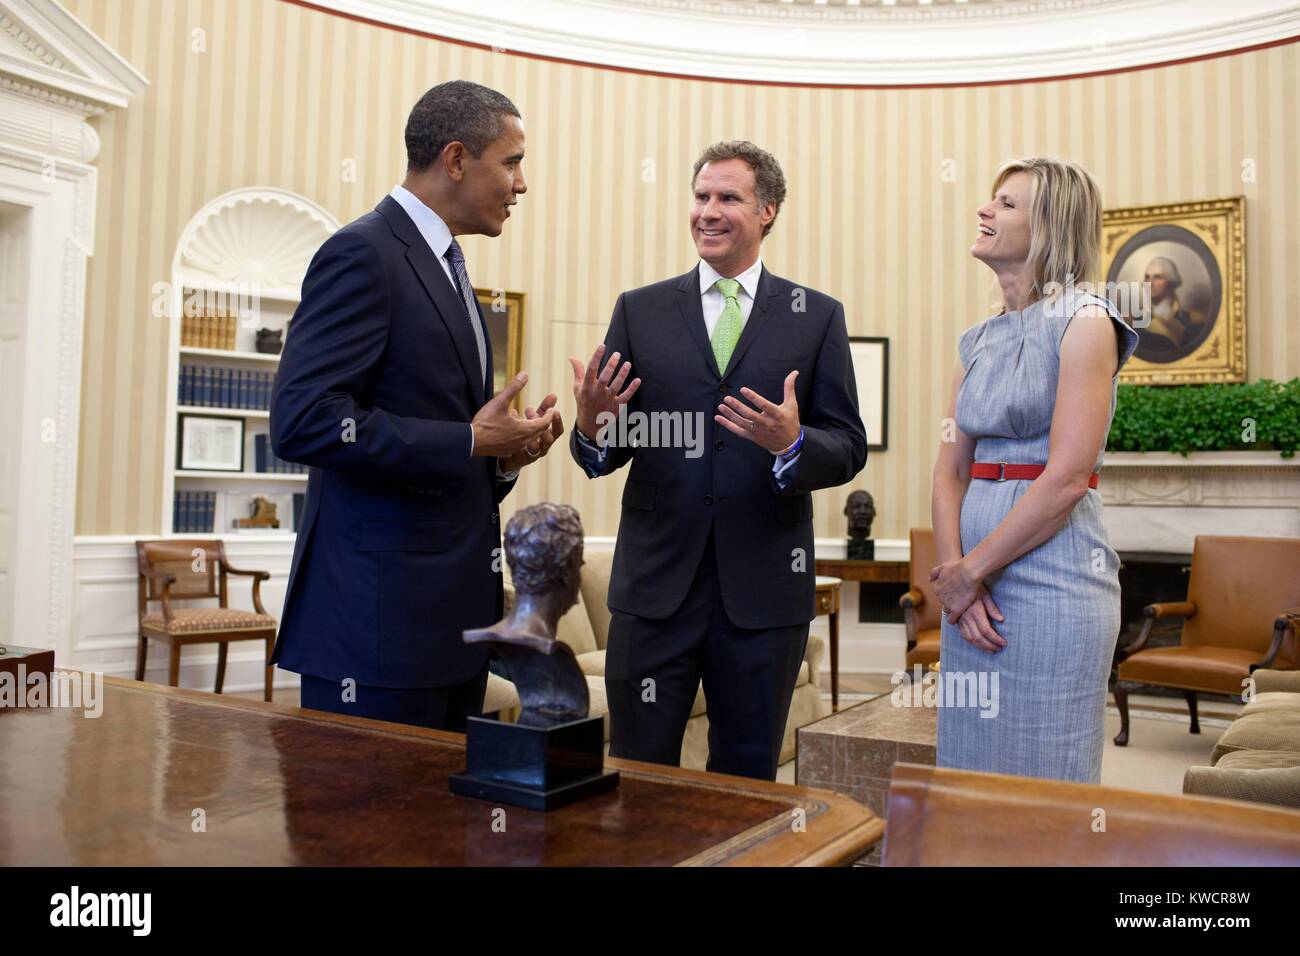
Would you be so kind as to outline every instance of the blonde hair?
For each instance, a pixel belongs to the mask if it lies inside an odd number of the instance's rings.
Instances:
[[[1102,202],[1099,189],[1089,173],[1076,163],[1046,158],[1028,158],[1005,163],[997,172],[991,192],[994,196],[1008,177],[1017,172],[1024,172],[1031,178],[1030,247],[1027,260],[1033,274],[1033,289],[1038,297],[1054,297],[1065,289],[1083,283],[1095,283],[1099,273],[1102,218]]]

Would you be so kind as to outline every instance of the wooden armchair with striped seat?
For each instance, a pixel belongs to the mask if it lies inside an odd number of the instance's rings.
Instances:
[[[135,680],[144,680],[148,639],[156,640],[170,647],[168,685],[178,686],[181,650],[185,645],[211,643],[219,645],[214,692],[222,693],[229,642],[255,639],[265,643],[266,661],[263,699],[271,701],[273,668],[269,663],[276,635],[277,620],[265,612],[260,595],[260,584],[271,577],[268,571],[238,569],[229,564],[222,540],[170,539],[137,541],[139,628]],[[230,608],[228,598],[228,575],[251,576],[253,611]],[[217,598],[218,607],[173,607],[172,601]],[[158,601],[161,610],[150,611],[148,605]]]

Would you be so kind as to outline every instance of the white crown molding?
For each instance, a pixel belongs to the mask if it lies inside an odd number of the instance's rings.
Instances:
[[[55,0],[0,0],[0,36],[5,40],[0,46],[0,80],[7,90],[40,98],[88,115],[97,115],[110,108],[126,108],[131,97],[147,87],[147,80],[126,61],[82,24]]]
[[[727,2],[723,0],[480,0],[471,6],[460,0],[308,0],[337,12],[413,31],[507,51],[646,72],[767,83],[852,86],[967,85],[1039,79],[1129,69],[1214,54],[1300,37],[1300,4],[1286,0],[1032,0],[997,4],[982,2],[918,5]]]

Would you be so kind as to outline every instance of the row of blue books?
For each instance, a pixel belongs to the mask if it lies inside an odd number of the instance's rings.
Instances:
[[[274,372],[225,367],[187,364],[180,367],[178,403],[185,406],[193,406],[269,410]]]
[[[216,492],[212,491],[189,492],[179,491],[174,493],[173,518],[173,531],[180,533],[211,533],[214,528]]]
[[[255,470],[260,473],[291,474],[301,474],[307,472],[307,467],[301,464],[282,460],[275,456],[269,442],[269,434],[256,434],[254,438],[255,462]]]

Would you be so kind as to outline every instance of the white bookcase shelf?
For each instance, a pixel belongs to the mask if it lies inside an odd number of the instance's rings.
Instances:
[[[269,433],[268,410],[186,405],[178,402],[181,365],[203,365],[275,373],[281,356],[255,351],[259,328],[288,330],[308,264],[320,245],[340,226],[336,218],[311,200],[281,189],[262,187],[237,190],[218,197],[200,209],[182,232],[174,255],[170,298],[164,489],[161,522],[162,534],[211,534],[247,538],[249,534],[233,528],[234,518],[247,513],[255,495],[273,499],[284,531],[262,533],[292,538],[294,495],[306,492],[307,474],[184,470],[177,468],[180,414],[243,419],[245,469],[253,467],[258,436]],[[233,350],[180,345],[182,319],[187,307],[211,308],[215,307],[239,315]],[[178,532],[173,525],[173,508],[177,492],[215,492],[211,531]]]
[[[261,364],[267,364],[278,365],[280,358],[279,354],[269,354],[236,350],[203,348],[188,346],[182,346],[179,351],[182,357],[208,358],[222,360],[255,362]]]
[[[173,469],[173,476],[177,479],[197,479],[227,481],[284,482],[305,482],[309,476],[305,473],[298,474],[294,473],[289,474],[254,472],[237,472]]]
[[[197,406],[179,405],[175,408],[178,414],[212,415],[211,416],[269,420],[269,410],[231,408],[218,406]]]

